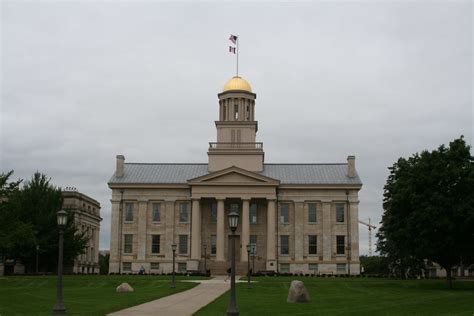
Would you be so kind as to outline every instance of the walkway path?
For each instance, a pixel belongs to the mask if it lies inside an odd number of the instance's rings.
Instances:
[[[201,284],[191,289],[165,297],[126,309],[110,314],[110,316],[159,315],[188,316],[196,312],[201,308],[208,304],[230,289],[230,280],[224,281],[226,276],[221,276],[208,280],[196,280],[182,281],[185,282],[196,282]],[[247,282],[239,280],[235,282]]]

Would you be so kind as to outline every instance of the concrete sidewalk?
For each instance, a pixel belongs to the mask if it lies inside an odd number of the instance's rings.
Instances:
[[[128,308],[108,315],[115,316],[150,315],[162,315],[185,316],[191,315],[230,289],[230,280],[224,281],[225,275],[208,280],[191,280],[185,282],[196,282],[201,284],[191,289],[136,306]],[[240,283],[241,281],[236,281]]]

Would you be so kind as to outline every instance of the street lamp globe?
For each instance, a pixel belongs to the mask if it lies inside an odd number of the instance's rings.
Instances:
[[[239,217],[239,213],[232,208],[231,207],[231,211],[228,215],[229,226],[233,233],[237,229]]]
[[[177,245],[175,244],[173,244],[171,245],[172,251],[176,251],[177,247]]]
[[[66,226],[67,222],[67,212],[63,210],[61,210],[57,212],[57,223],[60,228],[64,228]]]
[[[246,247],[247,252],[250,252],[251,250],[251,245],[249,244],[247,244]]]

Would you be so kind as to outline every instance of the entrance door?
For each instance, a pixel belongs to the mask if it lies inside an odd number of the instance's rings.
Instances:
[[[236,262],[239,262],[240,260],[241,249],[240,240],[240,235],[235,235],[235,254]],[[232,238],[231,234],[228,238],[228,257],[227,259],[229,263],[229,267],[230,266],[231,258],[231,248]]]

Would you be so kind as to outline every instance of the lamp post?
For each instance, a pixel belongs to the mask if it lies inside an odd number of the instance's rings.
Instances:
[[[176,248],[177,248],[176,244],[172,244],[171,246],[173,255],[172,266],[172,282],[170,286],[170,288],[174,288],[176,287],[175,280],[175,256]]]
[[[208,245],[204,244],[204,270],[206,277],[207,275],[207,246]]]
[[[57,222],[59,230],[59,240],[58,263],[58,270],[57,289],[57,293],[56,302],[53,309],[53,314],[64,314],[66,311],[63,300],[63,287],[62,283],[63,263],[63,242],[64,230],[66,226],[67,222],[67,212],[63,210],[57,211]]]
[[[247,255],[248,267],[248,274],[247,278],[248,280],[247,285],[247,289],[251,289],[252,288],[251,281],[250,262],[250,255],[251,245],[249,244],[248,243],[246,247],[248,256]]]
[[[239,208],[238,204],[231,204],[231,211],[228,215],[229,226],[232,232],[231,255],[231,283],[230,300],[227,311],[227,316],[238,316],[239,313],[236,300],[235,285],[235,232],[237,228],[238,224],[239,217],[238,208]]]
[[[39,256],[39,249],[40,249],[39,245],[36,245],[36,274],[38,274]]]

